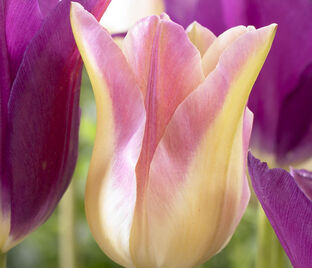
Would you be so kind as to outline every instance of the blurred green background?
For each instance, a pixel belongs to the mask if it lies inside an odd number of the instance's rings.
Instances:
[[[65,243],[70,241],[70,235],[62,235],[63,239],[60,239],[59,228],[63,228],[67,223],[74,234],[74,239],[76,262],[73,267],[81,268],[85,267],[90,268],[121,267],[109,260],[97,245],[91,234],[86,221],[84,209],[84,194],[89,162],[91,157],[93,142],[95,135],[95,127],[96,119],[95,104],[91,86],[85,71],[84,70],[81,91],[81,105],[82,113],[80,129],[80,139],[79,156],[75,172],[71,186],[74,188],[74,222],[73,226],[70,225],[71,215],[65,212],[66,216],[58,217],[64,213],[59,206],[48,221],[25,239],[21,244],[17,246],[8,253],[8,268],[53,268],[57,267],[66,268],[70,268],[67,264],[60,261],[60,257],[65,258],[70,256],[72,249]],[[255,259],[257,246],[256,241],[257,201],[252,198],[248,208],[243,218],[230,242],[226,248],[201,267],[217,268],[246,268],[255,267]],[[63,263],[62,267],[58,264]]]

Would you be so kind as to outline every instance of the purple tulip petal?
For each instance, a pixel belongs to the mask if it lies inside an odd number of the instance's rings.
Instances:
[[[285,124],[285,117],[294,112],[292,118],[296,117],[296,121],[302,114],[302,110],[307,110],[306,103],[307,91],[299,87],[306,87],[302,73],[309,70],[308,66],[312,63],[312,24],[309,22],[312,14],[312,1],[302,0],[294,2],[289,0],[285,1],[259,1],[253,8],[259,13],[252,12],[251,7],[248,11],[249,16],[248,23],[255,24],[262,24],[270,21],[274,21],[278,23],[279,29],[273,46],[270,54],[255,86],[250,98],[249,105],[250,109],[255,113],[255,120],[253,134],[253,144],[263,147],[269,152],[277,154],[279,162],[287,162],[283,157],[288,157],[287,150],[295,150],[294,144],[299,144],[304,147],[307,143],[303,144],[301,140],[304,136],[303,132],[305,128],[299,127],[297,122],[295,129],[291,121]],[[288,98],[295,98],[297,103],[301,106],[300,110],[293,109],[289,111],[284,110],[295,107]],[[296,154],[296,158],[301,158],[305,155]],[[280,139],[281,136],[285,136],[282,141]],[[302,91],[299,93],[295,92],[298,90]]]
[[[5,33],[5,15],[4,11],[5,5],[4,0],[0,0],[0,89],[1,87],[0,94],[0,179],[1,177],[0,184],[0,189],[5,189],[0,195],[0,201],[2,213],[7,214],[10,207],[10,203],[8,200],[7,190],[8,188],[8,180],[4,177],[3,170],[4,172],[3,163],[3,156],[2,151],[3,153],[4,137],[6,132],[7,116],[7,104],[9,96],[11,80],[10,82],[9,64],[8,59],[6,40]]]
[[[12,184],[11,193],[11,234],[12,244],[44,222],[50,215],[69,184],[75,166],[77,155],[79,119],[79,93],[81,73],[81,60],[75,44],[71,29],[69,17],[70,7],[70,1],[61,1],[47,18],[40,30],[27,48],[13,84],[8,107],[8,136],[5,144],[6,168],[7,176]],[[107,6],[110,0],[80,0],[87,10],[94,10],[97,5],[97,17]]]
[[[0,84],[1,88],[0,95],[1,109],[3,109],[4,103],[7,103],[8,95],[10,84],[9,66],[8,59],[5,31],[5,21],[4,0],[0,0]],[[0,125],[2,121],[3,120],[0,120]]]
[[[59,1],[60,0],[37,0],[40,8],[41,13],[45,18],[50,12],[51,11],[56,7],[56,6]]]
[[[312,136],[312,107],[311,103],[312,97],[312,62],[304,71],[295,90],[290,93],[285,99],[282,105],[279,118],[277,133],[276,153],[278,161],[283,165],[283,162],[290,163],[306,159],[311,156],[312,148],[311,144]]]
[[[299,268],[303,268],[312,267],[312,260],[311,256],[312,248],[312,203],[299,188],[294,179],[287,171],[277,168],[273,169],[269,169],[266,163],[261,162],[249,153],[248,158],[248,163],[249,171],[253,187],[258,198],[283,247],[290,259],[294,267]],[[304,171],[306,179],[312,180],[312,173]],[[303,171],[293,171],[298,177]]]
[[[164,0],[166,13],[169,15],[172,20],[185,27],[185,28],[193,22],[194,20],[198,22],[202,25],[213,31],[214,34],[220,34],[224,32],[225,26],[221,15],[222,13],[222,6],[219,4],[223,1],[216,1],[194,0],[187,0],[183,1],[183,3],[179,0]]]
[[[294,158],[300,157],[300,161],[308,155],[305,149],[311,143],[312,135],[307,138],[307,133],[312,131],[306,128],[299,122],[294,123],[298,127],[294,128],[293,122],[286,124],[286,119],[289,114],[293,113],[291,117],[298,119],[304,111],[309,109],[306,103],[307,93],[291,93],[297,90],[301,91],[302,81],[304,75],[309,79],[305,72],[312,63],[312,26],[311,22],[312,10],[312,2],[308,0],[300,0],[296,1],[290,0],[279,1],[275,0],[222,0],[218,1],[212,0],[190,0],[182,2],[178,0],[165,0],[166,11],[173,20],[186,26],[194,20],[209,28],[214,34],[219,34],[229,28],[239,24],[248,25],[253,25],[257,28],[273,23],[278,23],[278,29],[272,49],[256,82],[249,101],[249,107],[255,115],[252,137],[252,144],[269,153],[277,154],[279,162],[288,162],[292,160],[288,150],[293,151]],[[295,99],[298,104],[299,110],[294,111],[294,102],[289,99]],[[312,125],[309,119],[304,125]],[[280,140],[281,134],[286,136]]]
[[[241,24],[245,24],[245,17],[243,13],[244,9],[244,0],[222,0],[218,1],[210,0],[187,0],[183,1],[183,3],[179,0],[164,0],[166,12],[168,13],[172,20],[186,27],[190,24],[195,20],[204,26],[213,31],[214,34],[219,35],[227,29]]]
[[[10,71],[11,81],[13,82],[19,66],[21,62],[26,48],[31,40],[39,29],[41,25],[43,20],[41,12],[38,4],[38,0],[19,1],[13,0],[5,0],[5,19],[6,39],[9,57],[10,67]]]

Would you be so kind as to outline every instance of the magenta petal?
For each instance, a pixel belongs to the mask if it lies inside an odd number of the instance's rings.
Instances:
[[[311,139],[304,139],[307,133],[302,125],[302,120],[304,120],[309,116],[303,114],[303,109],[308,110],[310,106],[306,106],[306,98],[310,96],[308,92],[302,88],[307,86],[302,84],[304,77],[302,76],[307,76],[306,84],[308,81],[307,71],[312,62],[312,26],[311,22],[312,10],[312,5],[311,1],[305,0],[299,0],[295,2],[291,0],[279,1],[271,0],[263,1],[259,0],[255,1],[250,1],[244,0],[245,4],[245,12],[248,24],[257,26],[269,23],[275,21],[278,25],[278,31],[270,54],[267,59],[251,94],[249,104],[249,108],[253,111],[255,116],[254,125],[252,136],[252,144],[263,150],[276,155],[280,163],[288,163],[293,160],[289,158],[289,153],[293,153],[298,161],[306,157],[306,153],[296,148],[297,145],[303,148],[311,143]],[[292,114],[290,121],[285,125],[285,116]],[[295,99],[298,104],[297,108],[302,107],[298,110],[294,109],[294,103],[291,98]],[[308,125],[312,121],[306,121],[304,124]],[[301,122],[293,122],[297,120]],[[285,137],[281,140],[281,136]]]
[[[70,1],[61,1],[51,13],[28,47],[13,84],[8,107],[8,127],[6,145],[4,153],[6,157],[6,174],[11,183],[11,236],[14,240],[18,240],[45,221],[52,212],[68,185],[72,176],[77,157],[79,117],[79,94],[81,74],[81,60],[75,44],[71,29],[69,17],[70,7]],[[92,11],[95,5],[108,3],[109,1],[80,1],[88,9]]]
[[[194,21],[196,21],[213,31],[214,34],[219,35],[227,29],[245,23],[241,21],[243,17],[241,16],[240,12],[242,7],[244,3],[244,0],[232,0],[228,1],[220,0],[222,1],[208,0],[186,0],[182,2],[181,0],[164,0],[166,13],[167,12],[172,20],[186,27]]]
[[[4,0],[0,0],[0,89],[1,87],[0,95],[1,93],[0,99],[2,110],[3,108],[3,104],[7,102],[10,83],[9,67],[7,49],[5,31],[5,25]],[[0,120],[0,125],[2,121],[3,120]],[[6,97],[3,97],[5,93]]]
[[[40,8],[41,13],[45,18],[53,9],[58,4],[59,0],[37,0]]]
[[[276,153],[277,159],[281,164],[286,163],[299,162],[297,161],[304,160],[310,156],[311,156],[312,148],[311,142],[312,138],[312,107],[311,103],[312,97],[312,62],[302,73],[297,86],[285,99],[281,107],[277,131]]]
[[[24,54],[26,48],[31,40],[39,29],[41,25],[43,20],[41,12],[38,4],[38,0],[17,1],[15,0],[5,0],[5,19],[6,39],[8,50],[10,66],[11,80],[13,82],[15,76]]]
[[[253,187],[258,198],[283,247],[295,268],[303,268],[312,267],[312,260],[311,256],[312,248],[312,231],[311,227],[312,217],[312,203],[299,188],[291,174],[284,170],[279,168],[269,169],[266,163],[263,163],[254,157],[249,152],[248,159],[248,163],[249,171]],[[305,171],[306,179],[312,180],[312,173]],[[304,171],[294,171],[294,174],[300,175]]]
[[[0,90],[0,151],[0,179],[0,189],[5,189],[0,195],[0,201],[2,213],[8,214],[7,213],[10,207],[10,203],[8,199],[8,187],[9,187],[7,178],[4,177],[3,170],[3,146],[5,144],[4,140],[6,131],[7,115],[7,104],[9,96],[11,80],[10,82],[9,64],[8,59],[6,40],[5,33],[5,15],[4,11],[5,5],[4,0],[0,0]]]

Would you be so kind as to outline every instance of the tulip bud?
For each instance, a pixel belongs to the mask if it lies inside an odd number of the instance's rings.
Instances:
[[[87,218],[92,232],[97,242],[107,255],[121,265],[128,267],[193,267],[204,262],[220,251],[228,242],[241,218],[249,199],[249,190],[245,172],[247,152],[252,123],[252,113],[245,107],[251,89],[269,51],[276,29],[274,24],[257,30],[252,27],[235,27],[217,38],[208,30],[195,24],[185,32],[183,28],[170,20],[166,14],[148,17],[138,22],[125,37],[122,51],[114,42],[108,32],[99,25],[95,19],[78,4],[72,4],[71,21],[74,35],[92,84],[97,105],[97,133],[88,177],[85,202]]]

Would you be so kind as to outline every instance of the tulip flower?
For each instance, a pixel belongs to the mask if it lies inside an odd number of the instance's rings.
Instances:
[[[285,0],[281,1],[277,0],[242,0],[238,1],[234,0],[221,1],[209,0],[183,1],[175,0],[164,0],[166,12],[176,21],[186,27],[191,22],[195,20],[218,34],[230,27],[242,24],[246,25],[250,24],[259,27],[275,22],[280,26],[271,52],[256,82],[249,100],[248,106],[254,114],[254,125],[252,133],[251,144],[253,151],[257,150],[259,156],[272,155],[275,162],[282,166],[302,162],[312,156],[312,137],[311,133],[312,123],[311,100],[312,96],[312,26],[311,22],[312,10],[312,2],[308,0]]]
[[[70,0],[57,1],[31,0],[26,1],[0,0],[0,73],[0,147],[1,151],[0,156],[1,169],[0,182],[0,252],[6,252],[47,219],[53,211],[69,183],[74,169],[77,157],[79,117],[79,94],[82,63],[71,31],[69,16],[70,6]],[[99,18],[110,1],[106,0],[79,1]]]
[[[248,157],[248,167],[254,190],[267,216],[290,260],[295,268],[305,268],[312,267],[312,260],[311,256],[312,248],[312,232],[311,228],[312,216],[312,173],[304,170],[300,170],[292,169],[288,172],[279,168],[269,169],[266,163],[261,162],[250,153]]]
[[[78,4],[72,3],[71,20],[74,35],[92,84],[97,105],[97,133],[87,183],[85,199],[87,219],[94,237],[104,252],[118,264],[128,267],[193,267],[204,262],[217,253],[228,243],[249,201],[249,190],[245,172],[248,143],[252,124],[252,114],[246,107],[247,99],[253,84],[269,51],[275,33],[276,25],[271,25],[257,30],[253,27],[240,26],[229,30],[217,37],[207,29],[195,23],[185,32],[181,26],[171,21],[166,14],[148,17],[138,22],[129,31],[123,42],[123,51],[116,45],[109,34],[94,18]]]

